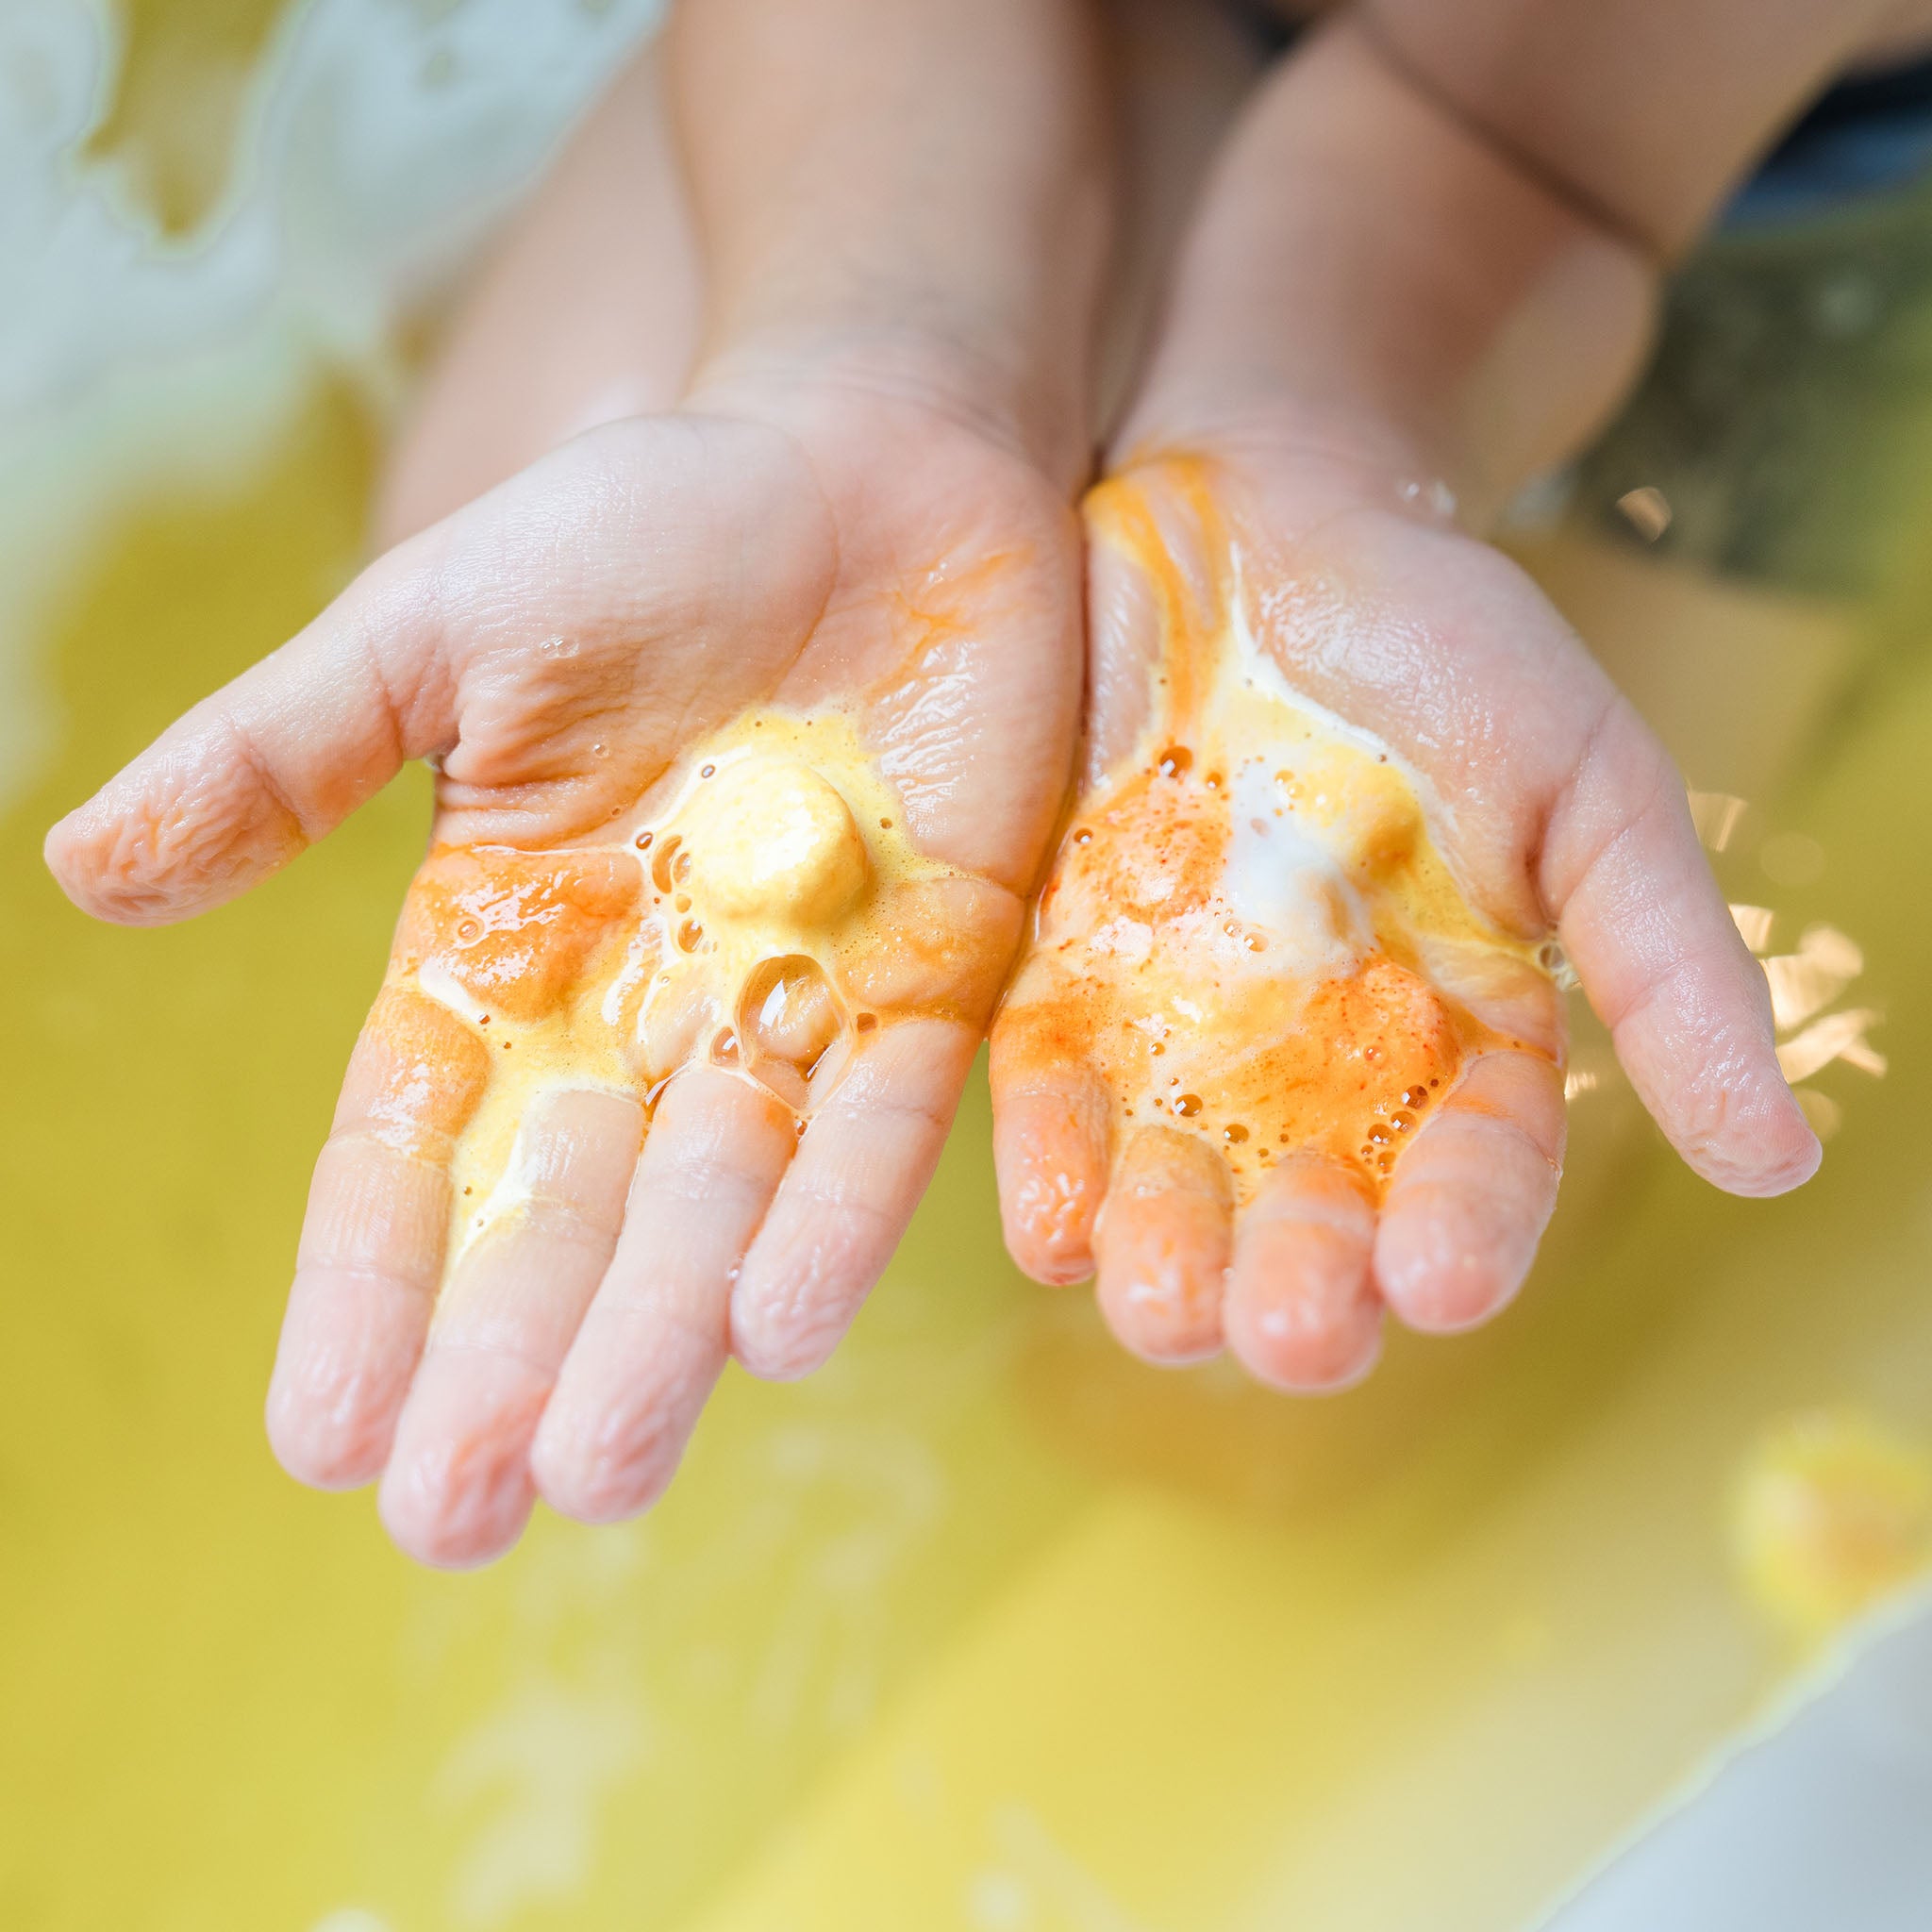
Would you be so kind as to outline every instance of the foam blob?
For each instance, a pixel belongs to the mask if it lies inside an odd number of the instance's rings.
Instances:
[[[866,846],[845,800],[836,788],[809,766],[790,760],[751,759],[723,770],[694,802],[685,845],[705,895],[730,916],[779,918],[808,925],[824,926],[849,908],[867,882]]]
[[[921,854],[908,833],[902,804],[868,752],[856,721],[834,707],[804,716],[773,708],[748,713],[695,746],[604,840],[541,853],[499,846],[439,847],[413,882],[372,1026],[399,1127],[450,1163],[454,1208],[445,1273],[491,1224],[522,1210],[528,1192],[515,1181],[517,1130],[533,1107],[558,1088],[599,1089],[639,1099],[648,1115],[671,1079],[699,1061],[759,1084],[806,1119],[824,1102],[868,1035],[908,1017],[941,1017],[982,1026],[1017,934],[1018,905],[1001,887]]]
[[[1168,509],[1187,515],[1200,539],[1198,556],[1183,570],[1140,482],[1117,478],[1089,497],[1091,534],[1135,562],[1158,611],[1160,653],[1143,732],[1089,789],[1064,836],[1041,901],[1035,942],[1006,998],[992,1041],[997,1077],[1035,1091],[1071,1064],[1098,1074],[1116,1151],[1154,1128],[1210,1144],[1244,1204],[1281,1158],[1312,1151],[1349,1167],[1374,1192],[1478,1051],[1525,1042],[1495,1029],[1476,1011],[1554,1013],[1554,994],[1532,944],[1500,931],[1474,906],[1430,834],[1431,803],[1424,784],[1390,748],[1294,691],[1249,625],[1238,547],[1196,466],[1168,464],[1159,473]]]

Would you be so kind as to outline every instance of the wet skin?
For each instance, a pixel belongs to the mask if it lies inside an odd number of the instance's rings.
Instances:
[[[1123,1344],[1153,1362],[1191,1361],[1227,1346],[1257,1378],[1291,1391],[1344,1387],[1373,1367],[1385,1311],[1425,1332],[1456,1331],[1491,1318],[1520,1288],[1556,1199],[1564,1141],[1561,1007],[1536,960],[1541,941],[1560,940],[1652,1111],[1693,1167],[1734,1192],[1777,1192],[1809,1173],[1817,1149],[1776,1070],[1765,988],[1703,863],[1680,782],[1660,747],[1524,576],[1457,527],[1416,475],[1251,435],[1226,456],[1145,457],[1091,498],[1090,713],[1082,781],[1020,967],[992,1032],[996,1147],[1008,1241],[1024,1268],[1046,1283],[1095,1278],[1100,1307]],[[1376,944],[1311,978],[1291,965],[1307,938],[1238,911],[1224,841],[1235,774],[1189,758],[1189,686],[1212,675],[1213,638],[1232,605],[1289,691],[1368,732],[1419,780],[1431,838],[1468,905],[1439,904],[1405,943]],[[1220,1024],[1226,1044],[1180,1080],[1165,1074],[1190,1026]],[[1388,870],[1373,827],[1353,856],[1350,891]],[[1283,757],[1306,735],[1306,720],[1278,703]]]
[[[437,1563],[482,1561],[513,1542],[536,1495],[593,1521],[631,1514],[661,1491],[728,1353],[762,1375],[799,1375],[826,1356],[887,1259],[930,1173],[1006,966],[1065,783],[1077,707],[1077,524],[1033,470],[1008,453],[907,404],[791,397],[763,419],[666,416],[596,429],[385,557],[297,639],[193,711],[49,836],[48,860],[75,902],[103,918],[150,924],[192,914],[242,891],[329,829],[414,756],[439,760],[434,847],[406,906],[389,979],[356,1052],[313,1187],[268,1408],[275,1453],[304,1481],[342,1488],[381,1476],[383,1518],[403,1548]],[[689,776],[679,757],[754,713],[845,720],[898,824],[891,834],[948,894],[941,944],[916,907],[860,900],[858,923],[891,957],[848,959],[838,1076],[813,1094],[715,1055],[716,1028],[650,1046],[630,1010],[597,1031],[598,1002],[660,897],[637,848]],[[585,1074],[534,1092],[517,1152],[518,1200],[452,1256],[453,1158],[519,1038]],[[814,1041],[793,1052],[795,1084],[824,1055]]]
[[[276,1453],[304,1480],[342,1487],[383,1474],[383,1513],[402,1546],[439,1563],[482,1561],[512,1541],[535,1494],[593,1521],[641,1508],[662,1489],[727,1351],[762,1374],[797,1374],[823,1357],[885,1259],[925,1177],[1064,802],[1080,675],[1079,540],[1058,486],[957,421],[856,388],[717,417],[639,415],[587,433],[393,550],[302,638],[195,712],[49,839],[49,860],[79,904],[133,924],[182,917],[241,891],[334,824],[411,756],[441,758],[436,841],[320,1166],[269,1412]],[[1432,344],[1405,320],[1396,401],[1310,412],[1355,381],[1360,278],[1281,220],[1286,181],[1354,248],[1375,181],[1270,151],[1268,103],[1202,203],[1110,489],[1144,498],[1158,541],[1124,545],[1100,518],[1089,558],[1088,741],[1074,813],[1108,808],[1153,715],[1166,581],[1204,608],[1218,596],[1212,525],[1241,547],[1249,626],[1294,691],[1386,744],[1430,793],[1428,830],[1486,928],[1523,947],[1557,934],[1659,1124],[1702,1174],[1740,1192],[1776,1192],[1810,1172],[1818,1149],[1777,1074],[1764,987],[1703,865],[1670,761],[1525,578],[1431,508],[1408,403]],[[1049,1053],[1013,1050],[1037,956],[995,1033],[997,1149],[1009,1241],[1034,1274],[1063,1282],[1097,1265],[1101,1304],[1130,1348],[1165,1361],[1227,1345],[1267,1382],[1333,1388],[1369,1365],[1385,1307],[1424,1329],[1480,1321],[1520,1283],[1556,1190],[1563,1125],[1547,982],[1507,1003],[1400,959],[1359,974],[1384,1038],[1418,1059],[1424,1091],[1389,1172],[1325,1130],[1275,1144],[1265,1179],[1184,1113],[1146,1141],[1121,1134],[1123,1095],[1078,1024]],[[852,1054],[808,1103],[687,1040],[677,1073],[586,1038],[587,1082],[533,1097],[517,1153],[517,1209],[451,1248],[461,1166],[519,1045],[595,1008],[648,911],[636,839],[660,827],[694,753],[738,719],[828,706],[854,721],[919,853],[974,885],[984,916],[951,995],[895,1010],[859,1043],[854,1003],[839,995]],[[478,306],[391,488],[391,525],[426,523],[585,424],[670,405],[702,300],[664,158],[599,137],[651,125],[639,73],[588,136]],[[466,918],[489,931],[508,906],[528,957],[465,990],[510,996],[491,1024],[421,991],[425,960],[461,983]],[[1523,401],[1545,454],[1578,434],[1608,375]],[[1382,92],[1359,115],[1310,52],[1299,70],[1350,129],[1390,125]],[[1041,934],[1086,941],[1066,862],[1047,899]],[[1460,149],[1505,210],[1478,233],[1542,233]],[[1134,990],[1095,971],[1092,1008],[1135,1018]],[[1507,487],[1514,459],[1474,451],[1491,495]],[[1316,324],[1330,286],[1343,321],[1339,350]],[[653,176],[661,223],[639,221],[639,175]],[[1283,95],[1282,129],[1321,119]],[[1270,267],[1297,302],[1291,333]],[[1557,246],[1577,225],[1541,211]],[[1171,458],[1204,486],[1176,492]]]

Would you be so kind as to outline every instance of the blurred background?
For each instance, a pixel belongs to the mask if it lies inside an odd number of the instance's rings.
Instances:
[[[656,18],[646,0],[7,0],[0,42],[0,975],[20,998],[0,1123],[7,1347],[0,1357],[0,1925],[26,1932],[1235,1932],[1676,1925],[1641,1890],[1657,1857],[1707,1887],[1687,1927],[1932,1924],[1932,1179],[1926,951],[1932,937],[1932,189],[1894,184],[1815,207],[1769,177],[1679,277],[1653,375],[1597,450],[1517,505],[1507,536],[1672,742],[1738,919],[1771,973],[1789,1067],[1828,1147],[1817,1183],[1770,1205],[1724,1199],[1674,1165],[1579,1014],[1567,1196],[1530,1290],[1493,1328],[1449,1343],[1396,1337],[1374,1383],[1338,1402],[1285,1403],[1220,1367],[1157,1374],[1114,1349],[1083,1297],[1035,1290],[1003,1257],[978,1082],[912,1236],[832,1367],[797,1388],[728,1378],[671,1497],[644,1523],[593,1532],[541,1516],[521,1549],[486,1574],[433,1575],[391,1550],[368,1498],[307,1494],[274,1468],[258,1416],[308,1170],[427,821],[420,771],[256,896],[176,931],[116,932],[71,911],[40,867],[42,831],[184,707],[296,629],[358,567],[382,449],[477,251]],[[1857,1794],[1858,1831],[1831,1827],[1824,1789]],[[1778,1874],[1781,1842],[1820,1888]]]

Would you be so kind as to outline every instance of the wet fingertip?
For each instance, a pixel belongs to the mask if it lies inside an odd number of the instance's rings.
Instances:
[[[590,1525],[626,1521],[654,1506],[668,1489],[681,1462],[691,1424],[716,1375],[715,1363],[707,1374],[694,1374],[688,1389],[630,1389],[615,1399],[607,1392],[585,1406],[581,1394],[555,1396],[536,1433],[528,1461],[537,1494],[557,1513]]]
[[[742,1368],[762,1381],[786,1382],[801,1379],[824,1365],[843,1335],[845,1324],[804,1308],[774,1307],[763,1297],[734,1298],[730,1309],[730,1353]]]
[[[392,1418],[343,1420],[328,1414],[318,1416],[279,1376],[272,1381],[264,1416],[267,1438],[275,1461],[290,1477],[308,1488],[328,1491],[345,1491],[368,1486],[382,1474],[393,1435]]]
[[[1686,1154],[1688,1162],[1700,1176],[1726,1192],[1744,1198],[1773,1198],[1793,1191],[1813,1178],[1824,1160],[1823,1144],[1793,1101],[1790,1119],[1778,1138],[1781,1143],[1774,1148],[1752,1146],[1743,1158],[1707,1149]]]
[[[1020,1211],[1002,1212],[1004,1243],[1016,1266],[1034,1282],[1048,1288],[1071,1287],[1091,1279],[1095,1271],[1091,1236],[1091,1213],[1087,1214],[1084,1225],[1073,1230],[1058,1223],[1044,1230]]]
[[[1771,1198],[1791,1191],[1810,1179],[1822,1165],[1824,1149],[1798,1100],[1781,1075],[1773,1071],[1753,1093],[1748,1084],[1726,1092],[1707,1109],[1707,1122],[1697,1124],[1703,1130],[1671,1132],[1670,1137],[1688,1165],[1704,1179],[1726,1192],[1744,1198]]]
[[[392,1541],[405,1555],[434,1568],[460,1571],[481,1567],[507,1553],[519,1540],[534,1505],[535,1493],[521,1447],[496,1454],[471,1444],[444,1443],[391,1457],[378,1490],[377,1511]]]
[[[161,895],[122,880],[110,882],[105,878],[101,856],[92,849],[99,842],[103,827],[89,821],[100,817],[95,799],[63,817],[48,829],[42,842],[42,861],[67,899],[80,911],[108,923],[137,925],[158,923],[166,916]]]
[[[1184,1368],[1212,1359],[1223,1352],[1224,1341],[1219,1320],[1188,1319],[1176,1321],[1166,1307],[1152,1309],[1146,1305],[1162,1291],[1151,1284],[1136,1283],[1102,1292],[1096,1298],[1105,1322],[1119,1344],[1143,1363],[1156,1368]]]
[[[1448,1335],[1468,1331],[1494,1318],[1515,1298],[1528,1275],[1541,1232],[1486,1213],[1480,1202],[1456,1191],[1435,1191],[1427,1201],[1409,1196],[1401,1213],[1385,1213],[1374,1252],[1374,1277],[1382,1300],[1407,1327],[1423,1334]]]
[[[378,1477],[388,1461],[414,1362],[372,1361],[359,1347],[320,1347],[305,1344],[298,1331],[285,1340],[272,1374],[263,1418],[271,1449],[284,1472],[306,1486],[329,1491],[361,1488]]]
[[[630,1520],[654,1507],[668,1490],[681,1461],[683,1443],[660,1438],[643,1445],[630,1443],[621,1450],[601,1452],[577,1441],[540,1436],[531,1457],[533,1480],[543,1502],[559,1515],[589,1525],[605,1525]]]
[[[1093,1280],[1095,1270],[1091,1251],[1074,1256],[1042,1256],[1024,1252],[1009,1233],[1006,1241],[1009,1255],[1023,1274],[1040,1286],[1056,1289],[1075,1287]]]
[[[1383,1313],[1380,1304],[1370,1295],[1342,1317],[1311,1324],[1297,1320],[1295,1309],[1279,1303],[1249,1307],[1231,1299],[1224,1317],[1229,1346],[1247,1374],[1266,1386],[1289,1394],[1310,1396],[1341,1394],[1367,1380],[1380,1360],[1383,1348]]]
[[[1102,1262],[1095,1295],[1103,1319],[1120,1344],[1143,1362],[1159,1367],[1181,1367],[1210,1359],[1222,1352],[1224,1342],[1221,1307],[1229,1272],[1225,1264],[1200,1267],[1190,1257],[1172,1254],[1132,1255]]]

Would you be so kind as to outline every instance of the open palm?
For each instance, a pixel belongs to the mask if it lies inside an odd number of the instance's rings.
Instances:
[[[1547,935],[1558,938],[1651,1113],[1699,1173],[1737,1193],[1779,1192],[1812,1171],[1818,1147],[1777,1069],[1767,990],[1702,859],[1681,782],[1660,746],[1531,583],[1506,558],[1459,530],[1416,482],[1254,430],[1233,445],[1141,459],[1094,494],[1089,752],[1072,826],[1053,867],[1037,928],[992,1034],[997,1149],[1008,1241],[1023,1266],[1048,1282],[1096,1276],[1101,1307],[1125,1344],[1154,1360],[1189,1360],[1227,1344],[1261,1380],[1301,1390],[1345,1385],[1372,1365],[1385,1308],[1422,1330],[1456,1329],[1488,1318],[1521,1284],[1555,1200],[1564,1138],[1561,1020],[1549,980],[1527,965]],[[1167,752],[1181,634],[1238,625],[1286,689],[1278,739],[1285,751],[1299,734],[1289,696],[1375,739],[1418,777],[1432,836],[1492,941],[1389,959],[1374,934],[1331,984],[1376,1029],[1366,1071],[1345,1027],[1282,980],[1274,963],[1297,946],[1242,912],[1219,846],[1203,843],[1224,774],[1186,770],[1187,752]],[[1280,1137],[1254,1175],[1248,1108],[1346,1077],[1350,1132]],[[1179,1107],[1150,1098],[1149,1055],[1184,1042],[1218,1007],[1231,1034]],[[1124,828],[1103,891],[1091,879],[1111,826]],[[1464,1013],[1464,1048],[1437,1052]],[[1344,855],[1337,904],[1355,895]]]
[[[301,636],[193,710],[49,837],[49,861],[72,897],[100,917],[145,924],[189,916],[242,891],[338,824],[413,757],[437,763],[435,844],[407,905],[389,979],[355,1054],[311,1194],[268,1412],[276,1454],[301,1479],[334,1488],[382,1477],[383,1516],[404,1548],[435,1562],[481,1561],[513,1542],[538,1491],[570,1515],[608,1520],[643,1507],[663,1487],[728,1352],[764,1375],[799,1374],[824,1358],[885,1262],[930,1173],[1002,972],[1066,780],[1078,699],[1078,526],[1049,487],[1016,457],[908,405],[847,394],[794,397],[755,415],[639,418],[589,433],[379,560]],[[653,915],[637,845],[683,778],[683,755],[758,708],[844,717],[941,899],[865,908],[893,956],[924,960],[923,982],[878,995],[825,1079],[822,1039],[810,1042],[811,1092],[691,1047],[641,1041],[630,1009],[606,1005],[617,1058],[538,1092],[517,1128],[515,1209],[452,1247],[458,1139],[499,1073],[482,1006],[535,1022],[610,974]]]

